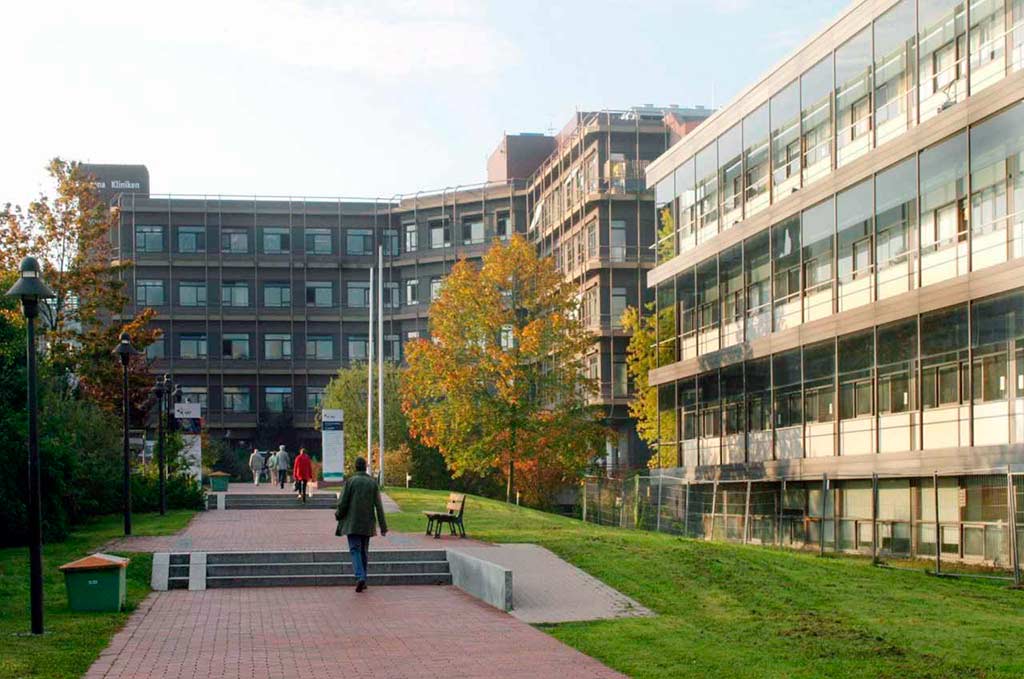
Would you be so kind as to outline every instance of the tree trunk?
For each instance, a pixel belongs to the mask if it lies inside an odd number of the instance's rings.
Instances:
[[[508,472],[506,492],[506,503],[511,503],[514,486],[514,464],[516,448],[516,427],[513,425],[510,432],[510,445],[508,467]]]

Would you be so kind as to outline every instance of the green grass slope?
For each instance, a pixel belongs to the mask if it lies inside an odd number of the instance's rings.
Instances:
[[[467,500],[465,520],[469,537],[496,542],[531,542],[540,544],[658,613],[653,617],[544,626],[551,635],[622,672],[634,677],[1023,677],[1024,673],[1024,593],[993,582],[941,579],[918,573],[878,569],[862,558],[830,557],[760,547],[698,541],[647,532],[602,527],[472,496]],[[388,488],[388,493],[402,506],[402,513],[388,518],[393,530],[412,531],[425,528],[420,509],[443,509],[446,492]]]

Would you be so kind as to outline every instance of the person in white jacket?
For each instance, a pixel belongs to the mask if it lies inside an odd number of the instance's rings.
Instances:
[[[261,473],[264,466],[264,460],[263,456],[258,449],[254,449],[249,459],[249,467],[253,476],[254,485],[258,486],[259,484]]]
[[[277,451],[271,454],[268,460],[267,465],[270,475],[270,483],[277,486],[279,473],[277,465]]]
[[[275,455],[276,459],[276,465],[279,489],[284,489],[288,474],[291,470],[292,466],[292,461],[289,454],[285,449],[285,447],[282,443]]]

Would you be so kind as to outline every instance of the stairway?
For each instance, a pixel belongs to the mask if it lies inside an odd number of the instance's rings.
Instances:
[[[219,588],[298,586],[353,586],[355,582],[349,553],[341,551],[312,551],[308,552],[225,552],[205,554],[205,588]],[[370,552],[368,585],[449,585],[452,581],[445,550],[379,550]],[[190,553],[171,553],[167,584],[169,589],[189,589]]]
[[[337,496],[332,493],[315,493],[307,496],[307,501],[304,505],[294,493],[283,491],[279,493],[224,493],[224,509],[235,510],[270,509],[334,509],[337,503]],[[218,509],[218,493],[207,494],[207,509]]]

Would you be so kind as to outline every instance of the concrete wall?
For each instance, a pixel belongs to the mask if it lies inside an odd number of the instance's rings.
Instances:
[[[453,585],[495,607],[509,612],[513,607],[513,594],[512,571],[499,565],[458,551],[448,550],[447,555]]]

